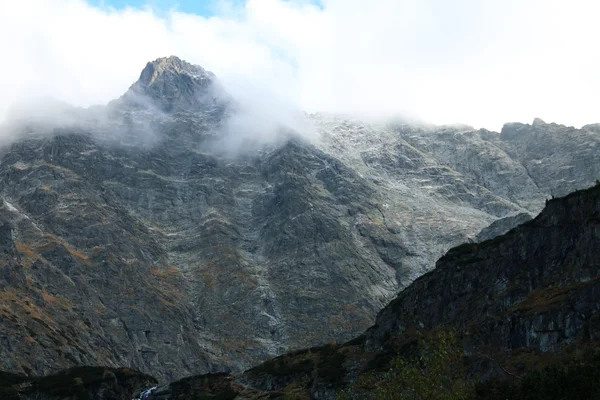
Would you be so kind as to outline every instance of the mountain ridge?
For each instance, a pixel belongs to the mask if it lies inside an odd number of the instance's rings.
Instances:
[[[598,247],[600,235],[600,183],[593,187],[550,200],[540,215],[503,235],[480,243],[467,243],[451,249],[438,262],[436,268],[415,281],[379,312],[375,324],[358,337],[342,344],[330,344],[285,354],[238,374],[211,374],[189,377],[161,386],[150,399],[173,400],[204,396],[223,398],[255,399],[266,396],[277,398],[292,396],[303,398],[336,399],[342,392],[354,398],[369,398],[378,388],[378,382],[386,383],[386,375],[377,375],[377,371],[390,371],[398,357],[413,358],[417,339],[446,330],[454,330],[457,335],[459,350],[470,377],[477,376],[485,381],[522,382],[519,377],[548,365],[554,366],[578,353],[584,354],[600,344],[600,254]],[[491,385],[485,390],[469,393],[470,398],[485,398],[504,387]],[[583,381],[569,381],[570,385],[592,388]],[[586,390],[572,395],[591,395]],[[560,370],[552,370],[556,379]],[[391,387],[396,394],[400,387]]]
[[[372,374],[377,371],[389,371],[396,356],[410,358],[416,338],[426,337],[437,330],[455,330],[461,353],[470,372],[487,381],[491,379],[514,380],[541,366],[561,364],[568,354],[592,352],[600,343],[600,283],[600,254],[597,250],[600,236],[600,183],[593,187],[551,200],[536,218],[517,227],[505,234],[478,244],[464,244],[448,251],[438,262],[436,268],[418,279],[403,291],[378,314],[375,324],[362,335],[341,345],[309,349],[281,356],[236,376],[221,378],[228,389],[237,391],[238,398],[252,398],[263,395],[288,395],[333,399],[344,390],[353,389],[355,398],[368,398],[369,393],[377,388]],[[178,392],[179,381],[170,384],[175,399],[198,393],[217,395],[224,392],[222,388],[216,391],[206,384]],[[361,376],[371,379],[371,384],[360,383]]]
[[[136,107],[118,100],[109,104],[110,122],[87,123],[97,114],[87,115],[76,124],[52,127],[50,134],[28,135],[0,148],[0,222],[11,227],[11,239],[3,238],[17,253],[4,253],[3,263],[13,265],[0,276],[0,285],[5,288],[0,334],[4,342],[1,367],[9,371],[45,374],[80,364],[133,367],[165,381],[204,372],[241,371],[275,355],[336,340],[342,342],[362,333],[372,323],[375,314],[413,280],[432,269],[436,260],[450,248],[470,239],[493,221],[516,212],[538,213],[548,197],[591,184],[600,174],[599,132],[550,125],[507,125],[505,135],[463,127],[431,127],[393,123],[372,123],[333,116],[311,115],[320,139],[312,141],[295,134],[232,156],[211,147],[229,113],[237,112],[227,101],[186,96],[207,89],[190,79],[182,83],[168,80],[161,86],[175,97],[139,97]],[[161,110],[160,100],[170,104]]]

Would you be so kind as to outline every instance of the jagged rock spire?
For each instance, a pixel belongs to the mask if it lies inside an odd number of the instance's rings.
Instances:
[[[124,97],[138,105],[148,101],[162,110],[167,112],[188,111],[196,111],[214,104],[216,95],[216,76],[211,72],[206,70],[200,66],[191,64],[174,56],[157,59],[148,63],[142,71],[138,80],[130,88]]]

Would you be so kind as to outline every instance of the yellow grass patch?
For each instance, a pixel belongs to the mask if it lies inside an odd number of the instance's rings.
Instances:
[[[54,304],[57,300],[55,296],[50,295],[45,289],[42,289],[42,297],[45,302],[50,305]]]
[[[25,245],[24,243],[19,242],[15,242],[15,246],[17,250],[21,255],[22,256],[34,258],[37,256],[33,251],[30,246]]]
[[[171,302],[160,296],[159,297],[159,301],[163,304],[168,307],[174,307],[175,305]]]

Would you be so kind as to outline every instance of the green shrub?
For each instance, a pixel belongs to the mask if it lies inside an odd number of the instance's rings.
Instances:
[[[439,332],[426,339],[421,339],[418,343],[418,356],[406,358],[399,355],[393,359],[392,364],[388,371],[383,374],[372,373],[362,376],[350,389],[343,392],[338,396],[339,400],[349,399],[353,397],[383,400],[393,399],[406,400],[436,399],[441,400],[465,400],[471,398],[474,392],[474,386],[468,378],[466,372],[463,353],[457,342],[454,332]]]

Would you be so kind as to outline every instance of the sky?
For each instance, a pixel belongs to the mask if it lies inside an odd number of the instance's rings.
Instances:
[[[160,14],[173,10],[180,12],[209,17],[213,15],[217,12],[216,3],[210,0],[91,0],[87,3],[95,7],[106,10],[112,8],[119,10],[123,10],[127,8],[145,9],[149,8]]]
[[[576,127],[600,121],[600,52],[597,45],[600,35],[600,2],[593,0],[359,0],[216,0],[212,1],[160,0],[0,0],[0,115],[7,116],[12,103],[33,97],[52,97],[77,106],[101,105],[123,94],[136,79],[148,61],[173,54],[214,72],[233,92],[242,87],[258,88],[308,112],[335,112],[376,117],[406,116],[437,124],[459,123],[499,130],[504,122],[531,122],[535,117]]]

